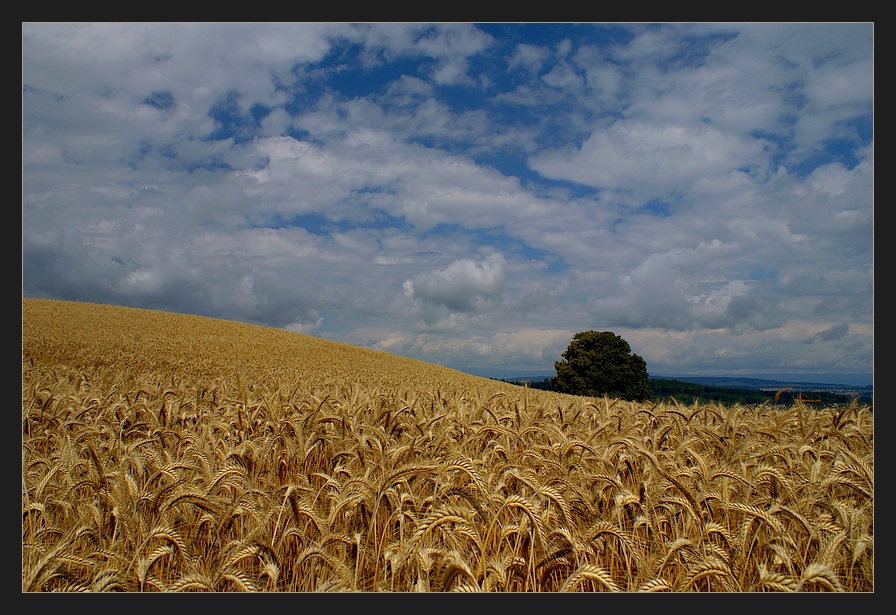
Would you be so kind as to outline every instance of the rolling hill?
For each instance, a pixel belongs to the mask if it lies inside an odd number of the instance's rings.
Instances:
[[[23,299],[22,344],[22,592],[645,592],[874,591],[874,417],[870,407],[776,407],[672,402],[644,403],[566,395],[523,387],[377,351],[281,330],[203,317],[87,303]]]
[[[204,374],[219,379],[223,377],[248,376],[260,384],[267,381],[303,381],[311,384],[340,378],[343,374],[357,385],[374,387],[413,386],[419,383],[438,388],[486,387],[490,390],[502,390],[509,386],[481,377],[425,362],[384,352],[275,328],[205,317],[121,306],[37,299],[23,299],[23,356],[66,364],[125,365],[138,372],[179,370],[183,376]]]

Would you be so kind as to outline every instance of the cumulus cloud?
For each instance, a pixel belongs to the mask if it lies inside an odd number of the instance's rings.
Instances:
[[[505,286],[505,257],[500,253],[495,252],[478,261],[468,258],[456,260],[443,269],[420,273],[412,279],[405,280],[403,287],[405,296],[413,302],[442,306],[451,312],[465,313],[484,309],[494,298],[499,297]]]
[[[708,242],[702,242],[694,248],[682,248],[652,255],[629,272],[621,275],[615,283],[609,283],[589,306],[589,311],[596,319],[608,325],[625,326],[641,325],[681,330],[696,327],[717,328],[743,322],[743,313],[736,320],[731,311],[733,303],[750,294],[750,285],[742,280],[720,280],[714,263],[742,249],[738,243],[726,243],[715,239]]]
[[[549,56],[551,52],[543,47],[529,44],[520,44],[515,46],[514,50],[508,59],[508,68],[513,69],[520,67],[533,74],[538,74]]]
[[[593,133],[579,148],[544,152],[532,157],[529,162],[533,169],[548,177],[568,180],[629,195],[639,205],[651,199],[689,190],[697,180],[726,175],[740,167],[752,164],[763,148],[763,141],[730,134],[705,125],[652,124],[638,120],[619,120],[607,128]]]
[[[509,362],[553,367],[553,362],[561,359],[562,352],[566,350],[575,332],[563,329],[537,329],[528,328],[508,333],[501,332],[494,335],[491,339],[491,345],[497,354],[508,357]]]
[[[575,332],[562,329],[522,329],[514,332],[500,332],[493,335],[475,335],[462,337],[454,337],[425,332],[412,335],[394,335],[377,342],[374,347],[384,351],[419,357],[432,362],[454,367],[467,366],[477,369],[487,369],[497,355],[502,358],[502,368],[510,372],[515,370],[523,375],[543,375],[546,369],[553,370],[553,362],[562,359],[561,354],[567,347]]]
[[[805,343],[810,344],[817,341],[826,342],[842,340],[849,332],[849,323],[840,323],[829,328],[819,332],[807,339]]]

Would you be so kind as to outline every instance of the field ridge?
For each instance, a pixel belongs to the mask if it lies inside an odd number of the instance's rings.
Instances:
[[[506,384],[431,363],[378,350],[271,327],[216,318],[139,308],[82,302],[25,298],[23,302],[23,353],[40,357],[41,348],[50,348],[58,361],[100,364],[126,357],[132,369],[151,372],[164,367],[176,367],[185,373],[199,370],[232,375],[250,370],[257,382],[302,376],[310,381],[335,379],[342,376],[364,386],[404,386],[419,382],[436,383],[449,388],[483,388],[492,392],[508,389]]]

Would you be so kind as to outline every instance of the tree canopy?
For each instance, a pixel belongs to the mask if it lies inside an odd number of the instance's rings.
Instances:
[[[599,332],[591,330],[575,334],[567,349],[562,354],[563,360],[554,362],[557,375],[551,382],[552,390],[563,393],[587,396],[610,396],[632,401],[642,401],[650,397],[649,378],[645,361],[641,356],[633,353],[627,341],[612,332]]]

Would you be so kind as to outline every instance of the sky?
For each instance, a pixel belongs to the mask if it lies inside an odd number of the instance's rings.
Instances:
[[[842,375],[873,383],[873,24],[865,23],[60,23],[22,23],[22,296],[132,306],[260,324],[397,354],[488,377],[555,374],[554,365],[577,331],[612,331],[645,360],[650,375]]]

